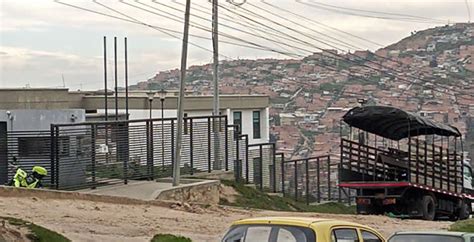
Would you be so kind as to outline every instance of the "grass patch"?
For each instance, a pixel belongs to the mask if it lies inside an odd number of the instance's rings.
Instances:
[[[31,233],[26,236],[32,241],[39,242],[68,242],[72,241],[68,239],[67,238],[60,234],[42,227],[32,223],[19,219],[8,217],[0,217],[0,219],[7,221],[10,224],[19,227],[26,227]]]
[[[449,230],[452,231],[461,232],[465,232],[474,233],[474,219],[469,219],[465,220],[462,220],[455,223],[450,226]]]
[[[192,242],[192,240],[188,238],[180,236],[177,236],[169,234],[156,234],[151,240],[151,242]]]
[[[346,206],[345,204],[332,202],[316,205],[308,205],[302,202],[297,202],[289,198],[277,196],[271,196],[266,193],[251,187],[233,181],[221,180],[222,184],[233,187],[240,195],[236,198],[235,202],[231,203],[225,199],[221,199],[220,203],[224,205],[270,210],[283,211],[313,212],[318,213],[347,214],[355,214],[356,212],[354,206]]]

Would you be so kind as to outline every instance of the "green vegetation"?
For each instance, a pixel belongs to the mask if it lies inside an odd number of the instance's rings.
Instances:
[[[269,210],[286,211],[311,212],[320,213],[345,214],[355,214],[355,207],[349,207],[344,204],[338,203],[328,203],[316,205],[308,205],[304,203],[295,201],[289,198],[277,196],[271,196],[264,192],[237,182],[222,180],[221,182],[225,185],[232,187],[241,195],[232,203],[225,199],[221,199],[220,204],[227,205]]]
[[[39,242],[66,242],[70,241],[70,240],[60,234],[37,225],[23,220],[9,217],[0,217],[1,221],[2,220],[8,221],[8,223],[14,226],[27,228],[30,232],[31,233],[26,236],[32,241]]]
[[[151,240],[151,242],[192,242],[192,240],[188,238],[180,236],[177,236],[169,234],[156,234]]]
[[[344,87],[345,83],[341,83],[343,82],[339,83],[323,83],[319,86],[319,90],[324,91],[335,92],[339,92]]]
[[[464,232],[468,232],[473,233],[474,231],[474,219],[469,219],[467,220],[462,220],[455,223],[450,226],[449,230],[451,231]]]

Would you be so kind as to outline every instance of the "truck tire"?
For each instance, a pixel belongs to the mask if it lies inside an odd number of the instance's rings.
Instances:
[[[470,212],[471,212],[470,209],[468,205],[464,200],[461,204],[459,211],[458,219],[463,220],[469,218]]]
[[[433,221],[435,219],[436,211],[436,207],[435,202],[432,196],[428,195],[424,195],[421,201],[422,209],[422,218],[425,220]]]

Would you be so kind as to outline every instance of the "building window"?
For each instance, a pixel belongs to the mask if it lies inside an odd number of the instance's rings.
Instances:
[[[242,129],[242,112],[238,111],[234,112],[233,113],[233,123],[234,125],[238,125],[239,128],[238,128],[241,133]]]
[[[254,139],[258,139],[261,138],[261,126],[260,111],[253,111],[253,137]]]

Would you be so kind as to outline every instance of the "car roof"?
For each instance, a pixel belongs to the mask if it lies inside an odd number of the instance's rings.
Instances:
[[[318,225],[331,227],[336,226],[353,226],[371,229],[369,227],[359,224],[340,220],[305,217],[258,217],[256,218],[252,218],[239,220],[233,223],[233,225],[238,225],[261,224],[273,224],[286,225],[301,226],[308,227],[314,225]]]
[[[468,234],[472,234],[473,233],[461,232],[442,231],[406,231],[402,232],[397,232],[393,234],[396,235],[444,235],[459,236],[463,236]]]

